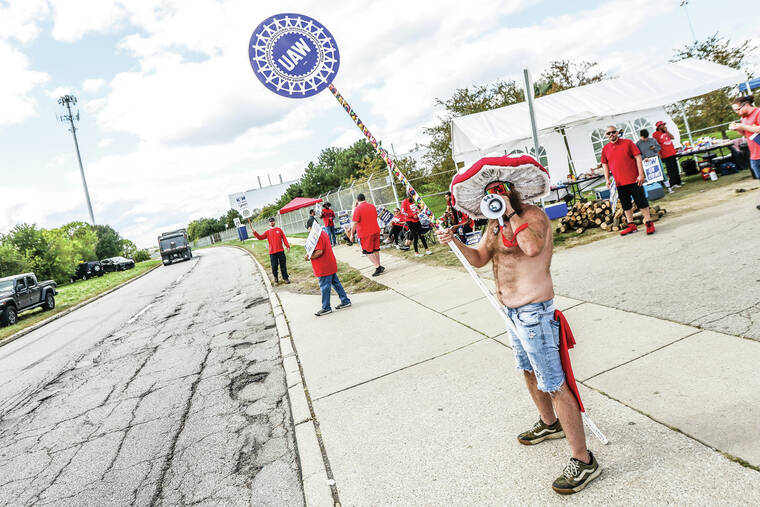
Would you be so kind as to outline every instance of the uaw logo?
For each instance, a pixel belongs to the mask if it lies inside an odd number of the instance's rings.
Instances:
[[[263,21],[254,31],[251,37],[249,48],[250,61],[256,77],[270,90],[282,96],[293,98],[304,98],[317,94],[329,85],[337,73],[339,66],[339,50],[330,32],[318,22],[310,17],[298,14],[287,13],[275,15]]]

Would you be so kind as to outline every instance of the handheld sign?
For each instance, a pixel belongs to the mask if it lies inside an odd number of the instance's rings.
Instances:
[[[305,249],[307,255],[310,259],[312,255],[317,244],[322,231],[322,226],[316,221],[312,226],[309,235],[306,240],[305,245]]]
[[[642,164],[645,175],[645,184],[659,182],[664,180],[664,175],[661,163],[659,158],[655,156],[643,159]]]
[[[250,40],[249,51],[250,62],[255,74],[264,86],[274,93],[289,98],[305,98],[317,94],[329,85],[337,74],[340,60],[338,47],[331,33],[317,21],[305,15],[289,13],[273,15],[265,20],[254,30]]]

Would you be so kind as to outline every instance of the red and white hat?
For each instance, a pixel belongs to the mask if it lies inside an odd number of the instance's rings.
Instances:
[[[509,156],[487,157],[481,159],[466,171],[458,174],[453,178],[450,188],[452,196],[452,204],[457,209],[476,219],[486,218],[482,213],[480,207],[487,186],[494,182],[509,182],[520,194],[524,200],[534,200],[550,195],[550,181],[548,171],[532,157],[525,155],[517,157]]]

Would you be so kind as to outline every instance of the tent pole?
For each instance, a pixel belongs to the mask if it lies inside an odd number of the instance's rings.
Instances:
[[[694,144],[694,143],[688,120],[685,113],[685,109],[682,102],[678,102],[679,108],[681,112],[683,120],[684,120],[685,127],[689,140],[690,143],[693,148]]]
[[[540,164],[540,153],[539,148],[540,148],[534,110],[534,94],[533,85],[529,69],[525,68],[524,71],[525,91],[526,101],[527,101],[531,126],[535,158]]]
[[[562,135],[567,154],[569,164],[569,168],[571,175],[577,179],[577,173],[575,169],[574,164],[565,131],[564,126],[558,130]]]

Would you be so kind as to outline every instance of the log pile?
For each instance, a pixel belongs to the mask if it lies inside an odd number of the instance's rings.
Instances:
[[[618,231],[626,226],[627,222],[619,201],[613,213],[613,211],[608,200],[594,200],[596,201],[579,202],[569,209],[568,214],[559,220],[559,225],[556,229],[556,233],[574,232],[581,235],[586,229],[595,228],[600,228],[605,231],[613,232]],[[651,206],[650,211],[652,221],[656,221],[668,212],[659,206]],[[643,225],[643,215],[634,204],[633,222],[639,225]]]

